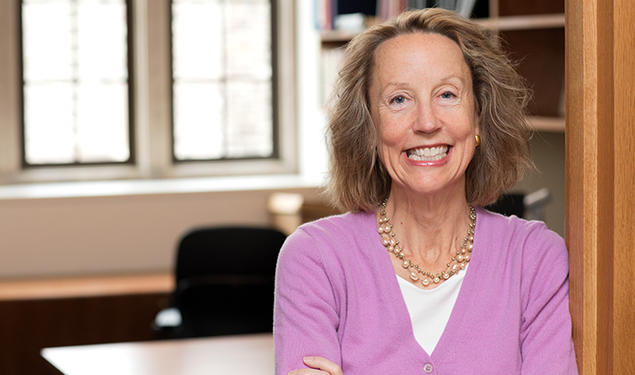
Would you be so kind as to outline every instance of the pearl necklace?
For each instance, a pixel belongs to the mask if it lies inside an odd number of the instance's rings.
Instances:
[[[420,274],[422,277],[420,282],[425,288],[433,283],[437,284],[448,279],[459,271],[465,269],[471,258],[473,247],[474,230],[476,221],[476,212],[474,207],[469,206],[469,217],[470,221],[468,229],[462,245],[450,259],[444,271],[435,274],[423,270],[422,267],[405,257],[404,250],[392,229],[393,226],[386,214],[386,207],[387,199],[381,203],[379,210],[378,225],[378,229],[383,245],[387,248],[388,252],[392,254],[402,261],[402,267],[410,271],[410,279],[415,282],[420,280]]]

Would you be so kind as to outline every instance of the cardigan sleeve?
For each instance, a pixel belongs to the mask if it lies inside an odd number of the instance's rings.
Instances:
[[[301,228],[290,236],[282,247],[277,265],[275,294],[273,331],[274,335],[276,375],[286,375],[291,369],[305,368],[302,358],[308,355],[325,357],[341,366],[340,347],[337,332],[339,318],[334,290],[323,262],[321,253],[324,243],[316,240]]]
[[[540,374],[569,375],[578,374],[572,339],[572,330],[568,294],[568,253],[562,238],[549,230],[541,223],[537,225],[526,239],[522,280],[523,309],[521,331],[522,375]]]

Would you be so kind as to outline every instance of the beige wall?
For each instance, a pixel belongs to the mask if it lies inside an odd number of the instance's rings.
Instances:
[[[266,206],[271,190],[134,195],[96,197],[29,199],[0,199],[0,278],[29,277],[163,271],[171,271],[177,239],[188,229],[202,225],[237,224],[265,225],[270,222]],[[309,198],[317,196],[316,190],[306,188],[286,191],[300,192]]]

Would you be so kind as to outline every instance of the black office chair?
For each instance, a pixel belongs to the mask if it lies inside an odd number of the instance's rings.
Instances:
[[[523,218],[533,220],[545,221],[545,213],[546,207],[551,198],[548,188],[542,188],[529,194],[517,193],[508,193],[502,194],[496,202],[484,208],[494,212],[500,213],[507,216],[514,215]]]
[[[485,207],[488,210],[508,216],[515,215],[518,217],[524,217],[525,211],[524,199],[525,195],[521,193],[505,193],[500,196],[497,201],[492,204]]]
[[[173,308],[161,311],[155,320],[154,325],[158,338],[179,338],[251,333],[271,332],[273,313],[274,274],[278,253],[286,237],[283,233],[271,228],[243,227],[220,227],[200,228],[187,233],[179,242],[175,270],[176,286],[172,299]]]

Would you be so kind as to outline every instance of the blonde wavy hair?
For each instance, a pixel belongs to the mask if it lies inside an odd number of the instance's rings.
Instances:
[[[373,211],[390,193],[391,179],[375,151],[378,140],[376,130],[371,118],[368,95],[376,48],[383,42],[400,35],[419,32],[442,34],[458,44],[471,71],[476,112],[479,120],[481,141],[466,171],[466,199],[470,205],[483,206],[495,202],[504,191],[512,187],[523,174],[525,169],[533,165],[530,159],[528,142],[531,134],[526,118],[525,110],[530,96],[524,82],[502,50],[498,39],[488,31],[474,23],[452,12],[436,8],[405,12],[393,20],[371,27],[351,40],[346,49],[342,67],[336,82],[330,108],[327,138],[330,154],[330,178],[327,190],[334,204],[341,209],[351,211]]]

